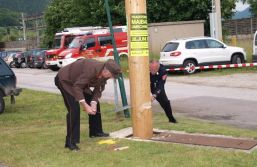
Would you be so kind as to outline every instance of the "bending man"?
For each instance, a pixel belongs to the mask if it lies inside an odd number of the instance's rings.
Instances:
[[[119,65],[113,60],[109,60],[105,62],[101,62],[91,59],[81,59],[64,67],[60,69],[55,79],[55,84],[60,90],[62,94],[66,108],[67,108],[68,112],[66,116],[67,126],[67,132],[65,144],[65,147],[71,150],[79,150],[79,148],[76,144],[80,142],[80,105],[89,116],[89,137],[105,137],[110,135],[105,133],[104,133],[102,129],[101,117],[99,99],[103,90],[104,90],[106,82],[109,78],[117,78],[121,72]],[[93,90],[90,89],[93,88]]]
[[[157,100],[165,112],[166,115],[171,123],[177,123],[176,119],[173,117],[172,110],[169,99],[167,97],[164,86],[167,77],[167,73],[164,67],[158,61],[154,60],[153,60],[151,61],[150,62],[150,80],[152,97],[152,101]]]

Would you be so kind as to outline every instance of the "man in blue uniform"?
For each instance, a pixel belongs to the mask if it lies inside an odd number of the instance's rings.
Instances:
[[[167,97],[164,86],[167,77],[167,73],[164,67],[158,61],[154,60],[153,59],[150,63],[150,82],[152,97],[152,101],[157,100],[165,112],[166,115],[171,123],[177,123],[176,119],[173,117],[172,110],[169,99]]]

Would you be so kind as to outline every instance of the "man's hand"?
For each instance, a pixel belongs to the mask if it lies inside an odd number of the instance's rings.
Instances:
[[[91,101],[90,105],[93,111],[96,113],[97,109],[97,102],[95,101]]]
[[[154,93],[151,97],[151,100],[152,102],[156,99],[156,95]]]
[[[95,115],[96,114],[93,110],[91,106],[90,106],[84,101],[80,101],[80,105],[82,106],[82,109],[90,115]]]

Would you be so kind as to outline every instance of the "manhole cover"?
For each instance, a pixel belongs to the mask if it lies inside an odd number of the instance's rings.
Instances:
[[[171,133],[165,132],[162,133],[158,133],[154,134],[154,137],[150,140],[158,141],[169,142],[187,144],[197,145],[208,146],[218,147],[229,148],[240,149],[245,150],[249,150],[251,149],[257,145],[257,140],[248,139],[236,138],[229,137],[213,136],[202,135],[192,134],[180,134],[169,132]]]

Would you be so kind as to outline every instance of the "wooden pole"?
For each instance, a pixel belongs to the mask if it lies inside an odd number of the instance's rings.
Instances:
[[[143,139],[147,139],[151,138],[153,133],[152,120],[151,102],[150,93],[150,85],[149,62],[148,34],[148,29],[146,9],[146,0],[126,0],[126,12],[128,28],[129,57],[129,67],[130,89],[131,100],[132,112],[132,120],[133,136],[138,137]]]
[[[222,30],[221,14],[221,9],[220,0],[215,0],[215,5],[217,17],[216,20],[217,18],[217,28],[216,26],[217,30],[216,32],[218,33],[218,39],[221,41],[223,41]]]

